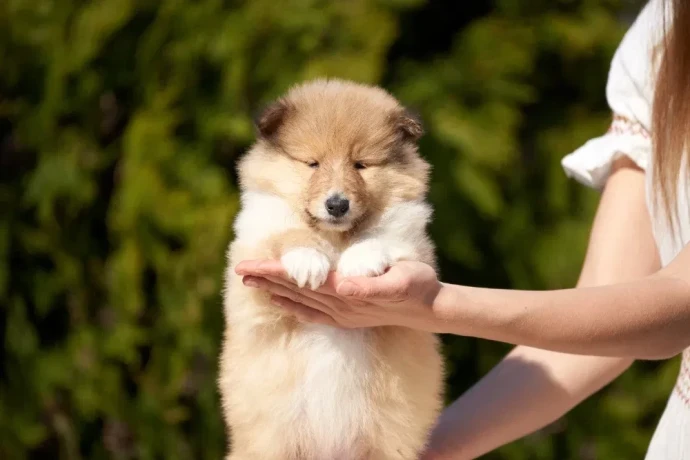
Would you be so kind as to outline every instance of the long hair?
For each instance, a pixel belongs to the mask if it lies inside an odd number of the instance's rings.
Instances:
[[[675,233],[677,218],[678,182],[685,153],[690,145],[690,0],[665,0],[664,9],[664,37],[660,45],[659,63],[653,104],[652,121],[653,165],[653,182],[657,192],[655,195],[671,227],[671,231]]]

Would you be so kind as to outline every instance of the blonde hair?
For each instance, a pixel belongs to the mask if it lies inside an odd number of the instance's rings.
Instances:
[[[686,0],[665,0],[664,9],[664,37],[660,45],[659,64],[653,103],[652,121],[653,167],[654,165],[653,181],[657,197],[673,232],[677,221],[677,194],[681,165],[690,140],[690,2]],[[670,17],[670,24],[666,23]]]

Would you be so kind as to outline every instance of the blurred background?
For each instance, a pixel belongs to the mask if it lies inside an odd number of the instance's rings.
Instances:
[[[616,0],[504,0],[467,2],[447,0],[196,0],[0,0],[0,459],[221,459],[226,444],[216,388],[217,360],[223,321],[220,292],[225,249],[232,237],[231,224],[238,207],[234,163],[254,139],[252,120],[255,110],[296,83],[316,76],[335,76],[383,86],[423,116],[427,131],[421,151],[434,165],[432,199],[437,212],[432,229],[445,281],[490,287],[536,289],[572,287],[577,279],[598,194],[566,178],[559,164],[563,156],[609,127],[604,87],[612,54],[643,2]],[[637,364],[618,381],[548,428],[488,455],[486,459],[641,459],[676,377],[678,361]],[[464,392],[510,349],[505,345],[472,339],[444,337],[449,401]]]

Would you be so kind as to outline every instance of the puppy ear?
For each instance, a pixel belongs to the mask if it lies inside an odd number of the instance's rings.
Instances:
[[[291,106],[284,101],[279,100],[270,104],[261,110],[255,117],[254,122],[259,136],[268,140],[272,139],[285,120],[291,110]]]
[[[404,140],[412,142],[416,142],[423,136],[424,132],[423,124],[419,115],[411,110],[407,109],[403,109],[396,118],[396,125],[402,135]]]

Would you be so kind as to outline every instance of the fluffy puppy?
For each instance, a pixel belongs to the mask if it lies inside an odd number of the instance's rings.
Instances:
[[[243,259],[279,258],[296,284],[318,288],[332,269],[344,275],[376,276],[398,260],[419,260],[435,266],[434,249],[425,231],[432,212],[425,200],[430,166],[418,155],[417,144],[423,126],[383,89],[339,80],[317,80],[295,87],[266,109],[257,121],[258,141],[240,161],[241,209],[234,224],[235,238],[229,247],[224,304],[226,322],[219,381],[225,418],[230,434],[230,460],[412,460],[418,458],[442,405],[443,368],[436,335],[400,327],[382,327],[363,330],[346,330],[321,325],[303,324],[270,303],[268,293],[245,287],[233,267]]]

